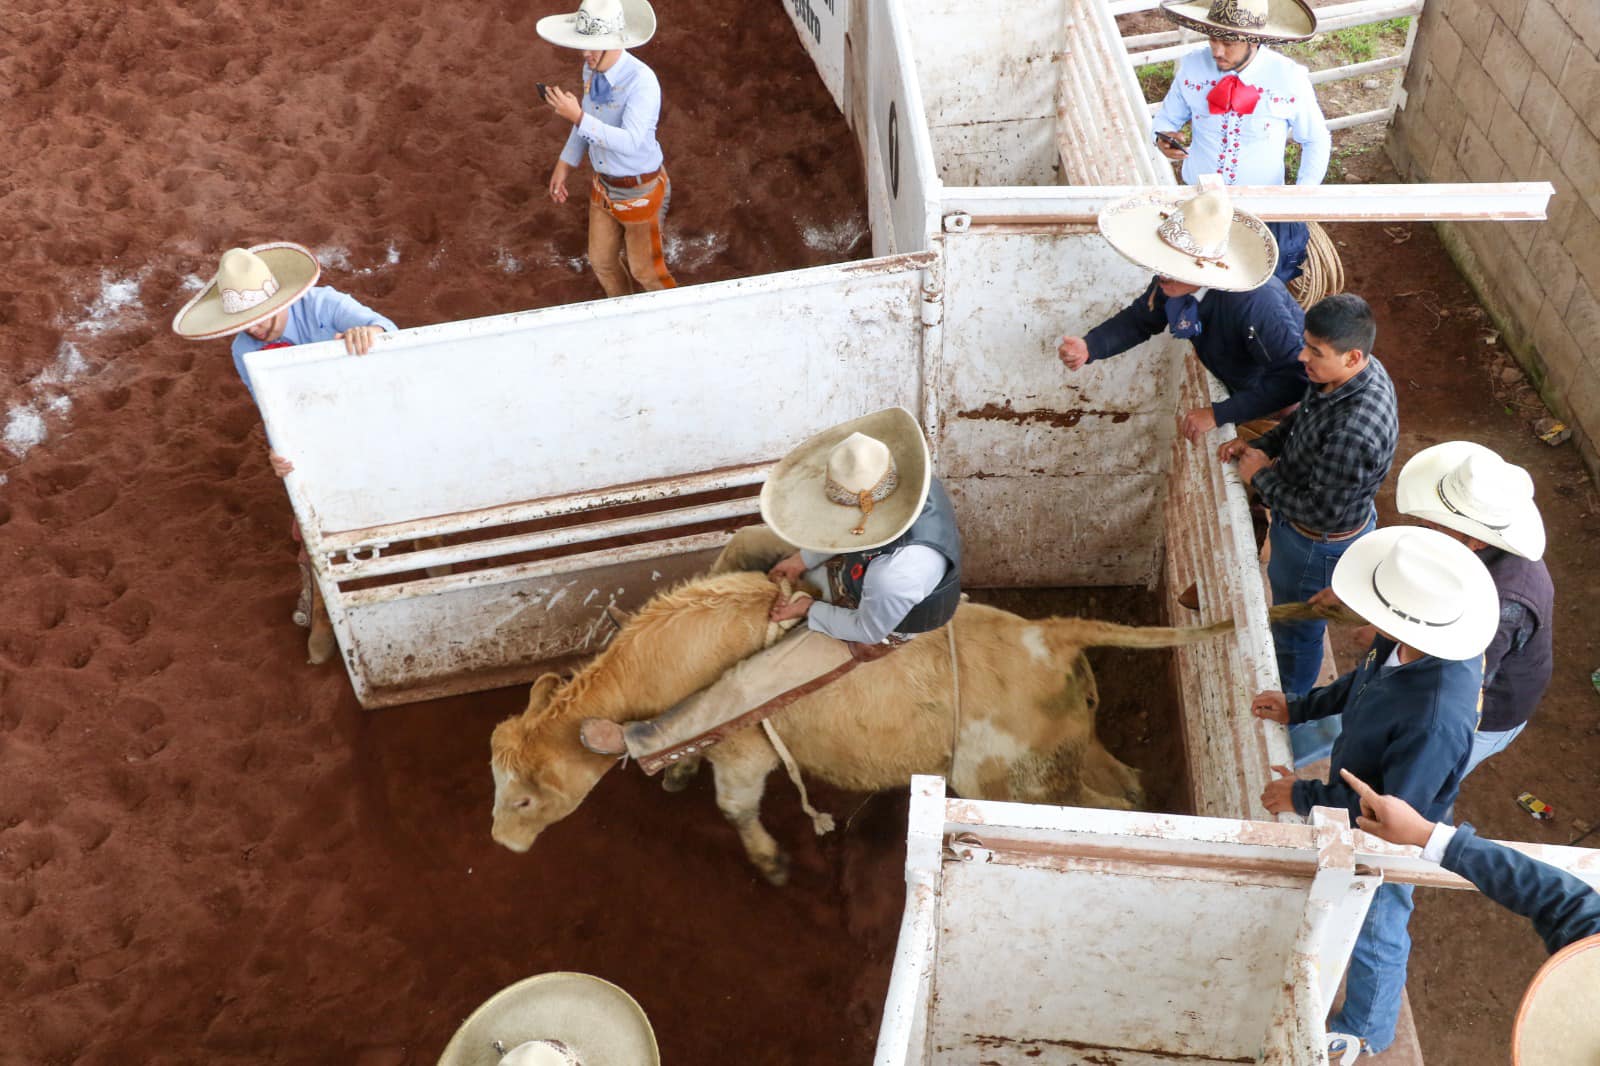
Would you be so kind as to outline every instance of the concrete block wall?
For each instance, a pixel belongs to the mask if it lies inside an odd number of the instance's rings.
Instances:
[[[1389,134],[1388,151],[1405,179],[1435,182],[1548,180],[1557,188],[1545,222],[1439,224],[1441,236],[1549,406],[1573,428],[1575,439],[1592,474],[1600,480],[1600,182],[1600,0],[1427,0],[1405,82],[1407,101]]]

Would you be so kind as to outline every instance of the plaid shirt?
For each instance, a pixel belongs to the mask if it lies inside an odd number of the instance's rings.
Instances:
[[[1251,483],[1267,505],[1287,519],[1319,533],[1340,533],[1363,525],[1371,513],[1374,498],[1392,466],[1398,435],[1397,403],[1392,381],[1380,362],[1374,356],[1360,373],[1330,393],[1324,393],[1313,383],[1296,411],[1251,444],[1277,460],[1274,465],[1257,473]]]

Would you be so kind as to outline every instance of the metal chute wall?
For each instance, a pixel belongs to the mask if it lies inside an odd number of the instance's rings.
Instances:
[[[846,34],[851,18],[851,5],[862,0],[780,0],[782,7],[794,25],[800,42],[813,62],[819,76],[840,110],[846,112]]]
[[[943,349],[929,377],[940,404],[933,433],[940,470],[958,506],[966,546],[965,579],[974,586],[1044,586],[1153,585],[1159,575],[1170,441],[1174,438],[1179,343],[1163,335],[1111,360],[1068,372],[1055,354],[1062,333],[1080,335],[1134,298],[1149,283],[1149,275],[1119,257],[1094,230],[1056,228],[1053,232],[1014,233],[985,230],[945,234]]]
[[[869,214],[874,236],[874,251],[912,252],[927,249],[938,215],[939,183],[924,112],[922,92],[916,76],[908,14],[903,0],[870,0],[866,14],[867,39],[863,48],[867,86],[866,128],[856,130],[865,145],[870,184],[888,199],[879,206],[869,197]],[[887,237],[889,249],[879,244]]]

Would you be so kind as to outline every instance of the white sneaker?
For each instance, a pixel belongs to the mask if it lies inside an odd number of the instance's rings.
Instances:
[[[1327,1050],[1330,1066],[1352,1066],[1365,1050],[1364,1042],[1358,1037],[1348,1034],[1329,1032]]]

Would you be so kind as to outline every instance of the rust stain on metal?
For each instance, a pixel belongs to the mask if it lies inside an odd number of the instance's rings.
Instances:
[[[903,253],[841,266],[842,272],[848,275],[874,275],[895,273],[899,271],[925,267],[937,261],[939,253],[935,251],[923,251],[919,252]]]
[[[1050,409],[1018,410],[1013,408],[1009,400],[1000,405],[990,403],[981,408],[957,412],[956,417],[973,420],[1010,422],[1020,425],[1033,423],[1050,425],[1055,428],[1074,428],[1085,416],[1108,417],[1114,425],[1124,423],[1132,417],[1132,412],[1071,408],[1059,411]]]
[[[1012,1037],[996,1034],[969,1034],[968,1039],[980,1050],[996,1050],[1004,1048],[1043,1047],[1064,1048],[1077,1053],[1085,1063],[1093,1063],[1099,1066],[1115,1066],[1124,1060],[1112,1056],[1135,1055],[1178,1062],[1195,1060],[1199,1057],[1196,1052],[1174,1051],[1156,1048],[1138,1048],[1118,1047],[1057,1038],[1031,1037]],[[1258,1061],[1254,1056],[1224,1058],[1206,1057],[1201,1061],[1251,1063]],[[1028,1051],[1029,1057],[1038,1057],[1034,1051]]]

